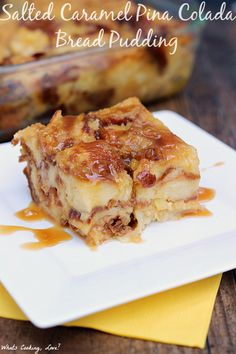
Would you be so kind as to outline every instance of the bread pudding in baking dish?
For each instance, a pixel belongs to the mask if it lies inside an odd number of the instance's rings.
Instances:
[[[0,15],[0,29],[1,33],[0,42],[0,65],[21,64],[60,54],[86,49],[91,43],[93,47],[108,44],[114,30],[125,41],[134,39],[138,30],[142,29],[142,34],[141,38],[146,38],[149,30],[153,28],[152,35],[152,42],[154,42],[154,36],[166,38],[175,34],[176,30],[180,32],[185,27],[184,23],[179,20],[164,16],[161,12],[148,5],[135,4],[135,1],[117,0],[106,0],[101,2],[94,0],[71,0],[68,4],[63,0],[58,0],[53,2],[49,0],[37,0],[25,2],[21,0],[17,1],[12,0],[9,4],[5,4]],[[162,49],[157,58],[160,65],[164,65],[168,52],[172,53],[176,51],[176,48],[165,48],[162,44]],[[94,41],[102,30],[102,41]],[[114,41],[110,41],[115,45],[115,35]],[[77,41],[79,37],[80,46]],[[148,17],[145,13],[150,13]],[[85,40],[89,37],[89,41]]]
[[[15,131],[32,122],[48,119],[56,109],[61,110],[67,114],[76,114],[111,106],[128,97],[137,96],[145,103],[177,92],[186,84],[191,72],[198,38],[192,27],[188,29],[188,24],[175,20],[167,21],[161,20],[149,21],[143,16],[139,21],[135,22],[135,12],[138,6],[132,0],[130,12],[133,16],[131,21],[112,20],[88,21],[81,20],[61,21],[58,12],[65,0],[56,0],[54,4],[55,20],[29,21],[18,21],[10,19],[6,21],[0,21],[0,131]],[[141,28],[144,39],[151,28],[155,37],[162,37],[168,41],[173,37],[178,37],[178,45],[175,54],[171,55],[173,48],[162,45],[158,47],[100,48],[72,47],[67,45],[56,48],[56,33],[59,28],[74,39],[88,37],[92,40],[98,37],[99,30],[104,29],[104,40],[107,41],[112,30],[118,32],[122,38],[131,40]],[[87,12],[105,10],[112,11],[116,14],[125,8],[126,0],[99,1],[87,0],[79,1],[71,0],[72,10],[85,8]],[[50,0],[35,0],[35,4],[38,9],[45,10]],[[14,5],[14,10],[19,7],[20,1],[11,1]]]
[[[109,239],[118,238],[122,240],[127,240],[134,236],[140,235],[145,226],[154,221],[159,222],[181,218],[184,214],[202,210],[198,200],[198,194],[200,175],[197,151],[171,132],[162,122],[154,118],[150,112],[143,106],[137,98],[130,98],[110,108],[75,116],[62,116],[61,111],[56,112],[47,126],[38,123],[16,133],[13,140],[13,144],[21,143],[21,154],[20,161],[26,161],[27,165],[24,171],[28,181],[33,200],[49,215],[63,226],[68,226],[84,238],[89,245],[98,245]]]

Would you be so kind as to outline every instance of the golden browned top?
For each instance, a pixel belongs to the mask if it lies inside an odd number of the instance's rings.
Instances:
[[[143,171],[147,173],[146,163],[153,161],[160,163],[177,159],[192,161],[191,158],[196,156],[195,150],[175,135],[160,121],[154,118],[151,114],[140,102],[137,98],[130,98],[110,108],[77,116],[62,116],[60,111],[56,112],[51,121],[47,126],[37,124],[17,133],[14,140],[16,142],[20,141],[24,145],[31,141],[33,135],[37,143],[37,147],[42,155],[42,159],[51,163],[58,163],[59,166],[65,173],[73,175],[81,179],[94,180],[112,180],[118,173],[126,170],[131,176],[138,166],[145,166],[138,173]]]
[[[148,110],[142,105],[138,99],[132,98],[124,102],[109,109],[102,110],[95,113],[90,114],[93,118],[98,120],[100,128],[98,134],[99,138],[104,140],[110,144],[115,149],[119,152],[123,159],[131,159],[135,158],[137,160],[146,159],[156,161],[171,158],[172,155],[177,153],[178,147],[186,145],[182,140],[175,135],[160,121],[154,118]]]
[[[89,142],[95,140],[95,134],[93,130],[84,130],[85,122],[85,115],[83,114],[76,116],[62,116],[61,111],[57,111],[54,115],[50,122],[43,131],[41,131],[38,137],[39,143],[39,147],[42,152],[46,158],[52,161],[55,157],[57,153],[68,148],[73,146],[81,142]],[[96,121],[93,121],[94,124],[96,128]]]
[[[119,150],[123,158],[135,158],[137,161],[145,158],[149,160],[156,161],[167,158],[177,149],[179,145],[183,145],[183,142],[162,125],[157,122],[143,121],[140,117],[132,124],[128,124],[118,129],[114,126],[109,126],[105,127],[100,130],[100,136],[115,148]]]
[[[124,170],[124,164],[122,159],[116,151],[108,144],[102,140],[92,142],[88,143],[81,143],[71,148],[65,150],[58,154],[56,159],[59,167],[64,173],[75,176],[82,180],[89,180],[93,181],[106,180],[113,180],[117,178],[119,173]]]

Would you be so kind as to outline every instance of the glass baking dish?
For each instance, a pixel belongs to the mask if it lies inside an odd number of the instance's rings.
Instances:
[[[187,82],[191,73],[203,23],[197,20],[176,26],[169,35],[178,37],[178,48],[175,54],[171,55],[161,48],[106,48],[85,49],[74,52],[42,58],[37,60],[20,64],[0,66],[0,142],[5,141],[11,138],[15,131],[33,122],[40,121],[46,121],[56,109],[61,109],[64,114],[76,114],[101,108],[112,105],[130,96],[137,96],[145,103],[171,95],[181,90]],[[151,1],[143,1],[144,5],[149,5],[161,11],[167,11],[175,17],[177,16],[179,7],[183,2],[178,0],[166,1],[155,0]],[[191,11],[195,10],[197,5],[191,0]]]

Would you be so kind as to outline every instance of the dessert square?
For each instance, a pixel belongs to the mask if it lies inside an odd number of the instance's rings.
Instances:
[[[21,154],[20,161],[26,161],[25,174],[28,180],[33,200],[48,214],[63,226],[68,226],[84,238],[88,244],[93,246],[98,245],[109,239],[118,238],[126,241],[141,234],[146,225],[153,221],[159,222],[168,220],[179,219],[187,213],[195,212],[201,209],[198,199],[198,193],[200,177],[198,156],[196,150],[171,132],[162,122],[154,118],[150,112],[145,108],[137,98],[130,98],[110,108],[75,116],[62,116],[61,112],[57,111],[47,126],[38,123],[16,133],[12,144],[21,143]]]

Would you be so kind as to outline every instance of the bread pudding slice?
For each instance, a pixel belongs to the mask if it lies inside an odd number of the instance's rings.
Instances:
[[[199,162],[196,150],[171,132],[162,122],[154,118],[151,114],[140,102],[137,98],[130,98],[113,107],[77,116],[62,116],[60,111],[56,112],[51,121],[47,126],[40,124],[35,124],[15,134],[13,144],[21,143],[21,161],[27,161],[25,172],[34,202],[59,223],[65,226],[69,226],[85,239],[91,245],[97,245],[111,238],[120,238],[126,240],[135,235],[139,235],[146,225],[153,221],[162,221],[180,218],[187,213],[195,212],[201,208],[198,199],[198,194],[200,175],[199,170]]]

